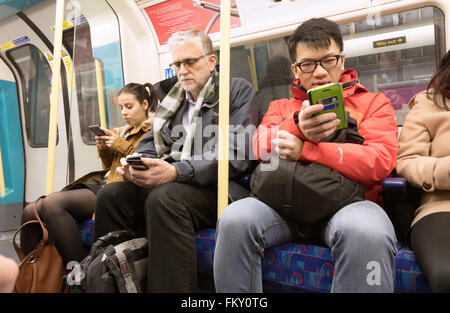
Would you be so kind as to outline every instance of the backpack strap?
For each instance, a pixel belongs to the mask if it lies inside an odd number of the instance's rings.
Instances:
[[[138,292],[138,288],[135,283],[133,279],[133,270],[130,266],[131,261],[130,263],[128,259],[127,258],[127,257],[123,251],[118,251],[116,254],[120,269],[122,275],[125,283],[124,286],[126,289],[128,293],[136,293]]]

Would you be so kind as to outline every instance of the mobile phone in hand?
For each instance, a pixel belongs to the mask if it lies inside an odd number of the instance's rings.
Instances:
[[[348,124],[345,112],[345,106],[344,102],[343,89],[341,83],[331,83],[312,88],[307,91],[308,98],[311,105],[316,104],[321,104],[325,107],[321,110],[313,115],[325,114],[324,113],[334,112],[340,121],[336,129],[347,128]]]
[[[126,156],[126,160],[129,165],[130,163],[130,166],[137,170],[146,170],[147,168],[144,164],[141,159],[142,155],[137,153],[134,154]]]
[[[97,136],[101,136],[106,135],[105,132],[100,129],[99,125],[91,125],[89,126],[88,126],[91,131]]]

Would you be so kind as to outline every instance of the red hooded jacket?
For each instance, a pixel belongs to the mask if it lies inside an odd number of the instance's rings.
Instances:
[[[382,204],[380,193],[382,180],[395,168],[398,146],[397,142],[398,130],[393,109],[388,98],[382,93],[374,94],[358,83],[356,71],[350,69],[342,72],[340,79],[344,91],[345,109],[357,122],[358,132],[364,139],[363,145],[348,143],[318,142],[307,141],[295,123],[293,115],[295,111],[299,111],[302,107],[302,102],[308,98],[305,89],[299,85],[299,80],[294,80],[293,85],[290,90],[294,96],[290,99],[282,99],[271,102],[267,112],[253,137],[253,148],[259,160],[264,159],[271,151],[271,140],[276,138],[277,130],[284,130],[304,140],[303,148],[298,161],[303,162],[315,162],[336,170],[348,178],[363,185],[367,190],[365,194],[366,199]]]

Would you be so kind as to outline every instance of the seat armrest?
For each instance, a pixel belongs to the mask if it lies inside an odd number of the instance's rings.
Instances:
[[[420,190],[414,187],[407,182],[405,178],[401,177],[388,177],[383,180],[383,191],[382,189],[384,206],[385,210],[392,222],[395,230],[398,241],[409,248],[410,244],[409,238],[410,234],[410,226],[414,218],[414,213],[419,204],[420,196]]]

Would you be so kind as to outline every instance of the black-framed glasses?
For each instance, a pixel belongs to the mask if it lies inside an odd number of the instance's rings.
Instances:
[[[339,60],[342,56],[343,55],[330,55],[332,56],[327,56],[319,60],[315,60],[300,62],[295,62],[294,65],[298,67],[303,73],[309,73],[314,72],[316,68],[318,63],[325,69],[330,69],[334,67],[338,64]]]
[[[203,55],[197,58],[189,58],[179,61],[171,63],[168,65],[172,68],[176,68],[174,69],[179,70],[182,64],[185,66],[190,67],[192,66],[199,61],[199,60],[208,55]]]

